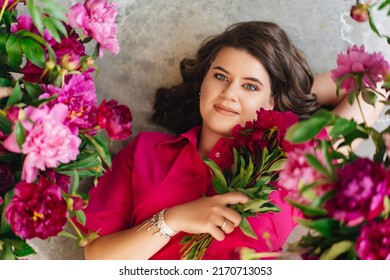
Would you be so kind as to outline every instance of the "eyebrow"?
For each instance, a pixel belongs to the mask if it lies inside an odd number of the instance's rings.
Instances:
[[[244,77],[244,79],[251,80],[251,81],[259,83],[262,86],[264,86],[262,82],[258,79],[253,77]],[[219,70],[227,74],[230,74],[227,70],[220,66],[216,66],[212,68],[218,70]]]

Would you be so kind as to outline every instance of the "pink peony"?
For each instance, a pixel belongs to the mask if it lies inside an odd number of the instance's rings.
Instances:
[[[72,134],[69,128],[63,124],[67,114],[68,106],[61,104],[56,104],[51,110],[47,106],[40,108],[35,108],[30,106],[25,109],[26,119],[21,122],[26,131],[27,135],[21,151],[19,149],[14,132],[11,133],[4,142],[4,147],[10,151],[14,152],[21,152],[26,155],[23,166],[22,175],[22,179],[30,183],[35,180],[38,170],[43,170],[56,167],[61,163],[68,163],[72,160],[75,160],[79,152],[78,148],[81,141],[76,135]]]
[[[115,54],[119,53],[119,44],[117,38],[117,27],[115,20],[117,14],[116,3],[109,3],[105,0],[86,0],[84,4],[79,3],[71,7],[70,11],[67,15],[67,18],[71,27],[76,28],[82,28],[85,35],[93,37],[100,45],[99,56],[103,57],[103,48]]]
[[[25,239],[37,238],[45,239],[51,236],[56,236],[63,228],[67,220],[67,209],[66,204],[62,197],[60,188],[52,183],[44,177],[40,177],[38,184],[34,184],[23,182],[18,183],[15,188],[13,197],[10,203],[6,209],[5,215],[8,222],[11,226],[13,231],[19,236]]]
[[[53,106],[60,103],[64,104],[68,106],[68,111],[66,116],[65,123],[76,135],[79,129],[92,129],[96,123],[97,102],[94,82],[92,76],[87,72],[77,75],[69,75],[63,88],[58,88],[52,85],[44,86],[44,92],[39,98],[46,98],[55,94],[59,95],[54,101],[50,102],[49,106]]]
[[[371,220],[377,217],[384,208],[384,198],[389,192],[385,170],[383,165],[365,158],[361,158],[343,167],[338,171],[338,176],[339,180],[336,185],[336,193],[334,197],[325,204],[325,207],[333,218],[344,222],[349,226],[353,226],[357,225],[365,220]]]
[[[255,120],[246,122],[245,126],[237,125],[233,128],[232,133],[236,147],[246,147],[252,152],[258,149],[262,149],[268,146],[276,144],[278,146],[283,148],[287,143],[284,139],[287,130],[290,126],[298,121],[298,116],[291,112],[280,112],[272,110],[266,110],[261,108],[257,113],[257,119]],[[268,135],[272,129],[276,131],[276,135],[270,140]]]
[[[387,219],[383,221],[375,221],[369,222],[362,226],[361,230],[360,235],[357,239],[356,246],[356,251],[359,258],[363,260],[390,260],[390,219]]]
[[[363,45],[359,47],[355,45],[349,48],[348,47],[346,54],[342,53],[338,55],[337,63],[338,65],[337,69],[331,71],[332,80],[336,81],[345,75],[350,74],[353,75],[344,78],[340,85],[340,89],[345,89],[348,93],[357,88],[358,75],[362,77],[362,86],[365,87],[376,88],[376,83],[381,82],[390,70],[390,66],[381,53],[374,52],[373,54],[367,53]]]
[[[313,155],[323,163],[325,162],[323,154],[319,151],[312,148],[308,150],[296,149],[287,154],[288,159],[285,164],[279,175],[278,185],[280,188],[288,191],[287,198],[302,204],[310,205],[314,199],[323,195],[327,191],[331,189],[331,184],[323,184],[317,185],[309,189],[305,192],[301,193],[302,186],[311,184],[319,180],[326,180],[325,176],[308,164],[305,155],[309,154]]]
[[[124,105],[117,105],[117,101],[113,100],[107,102],[104,99],[98,109],[97,122],[100,127],[107,130],[108,134],[112,139],[117,140],[124,140],[132,134],[131,130],[131,126],[132,116],[130,111],[128,107]]]

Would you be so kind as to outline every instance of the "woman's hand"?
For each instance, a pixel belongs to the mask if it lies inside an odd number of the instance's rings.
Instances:
[[[241,203],[245,203],[249,201],[249,198],[243,194],[238,192],[232,192],[221,195],[216,195],[212,197],[204,197],[191,202],[175,206],[167,210],[165,214],[166,223],[175,231],[182,231],[193,234],[200,233],[210,233],[215,239],[220,241],[224,239],[226,234],[230,233],[241,223],[241,217],[237,212],[227,206]]]

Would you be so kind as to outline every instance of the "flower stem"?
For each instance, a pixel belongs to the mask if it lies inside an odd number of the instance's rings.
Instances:
[[[84,238],[84,236],[83,236],[78,228],[74,222],[68,217],[69,218],[67,218],[69,222],[72,226],[76,232],[77,234],[80,238]]]
[[[9,0],[5,0],[3,4],[2,8],[0,12],[0,22],[1,20],[3,15],[6,7],[8,3]]]

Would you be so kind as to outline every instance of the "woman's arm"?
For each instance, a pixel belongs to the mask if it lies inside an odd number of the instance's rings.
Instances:
[[[341,90],[338,98],[336,94],[336,83],[331,79],[330,71],[316,76],[314,77],[313,91],[317,96],[319,104],[325,106],[333,108],[332,113],[347,119],[354,119],[357,123],[361,123],[365,122],[368,126],[373,126],[380,114],[384,106],[384,105],[381,101],[387,100],[383,97],[387,95],[386,91],[379,86],[375,89],[382,94],[382,96],[378,94],[378,98],[374,106],[367,104],[363,99],[361,93],[358,98],[359,104],[356,99],[352,106],[348,101],[346,90]],[[363,141],[363,139],[358,139],[353,142],[351,147],[354,151]],[[346,154],[351,150],[346,146],[337,149],[338,151]],[[333,145],[337,148],[339,142],[337,142]],[[331,127],[327,129],[329,133]],[[362,115],[362,111],[364,115],[364,119]],[[361,108],[358,107],[360,103]]]
[[[231,204],[245,203],[250,199],[241,193],[236,192],[210,197],[206,197],[187,203],[175,206],[169,209],[165,213],[165,220],[168,226],[177,232],[183,231],[189,233],[209,233],[217,240],[223,240],[226,234],[230,233],[240,224],[241,216],[232,209],[227,206]],[[160,250],[167,244],[169,240],[159,234],[153,235],[158,229],[148,231],[146,226],[139,225],[130,229],[106,235],[96,239],[86,246],[84,250],[86,259],[148,259]],[[224,225],[223,229],[220,225]]]
[[[351,106],[347,99],[347,93],[341,89],[340,94],[337,98],[336,91],[336,83],[331,79],[330,71],[322,74],[316,75],[314,79],[313,91],[317,96],[320,105],[323,105],[333,107],[332,112],[337,115],[347,119],[353,119],[359,123],[363,122],[363,118],[360,111],[358,104],[359,103],[355,101]],[[372,126],[375,122],[379,116],[385,104],[379,101],[383,101],[386,99],[378,94],[378,99],[374,107],[368,104],[363,100],[360,94],[359,99],[366,122],[368,126]],[[384,89],[383,89],[378,86],[376,90],[380,92],[385,96],[387,96],[387,94]]]

